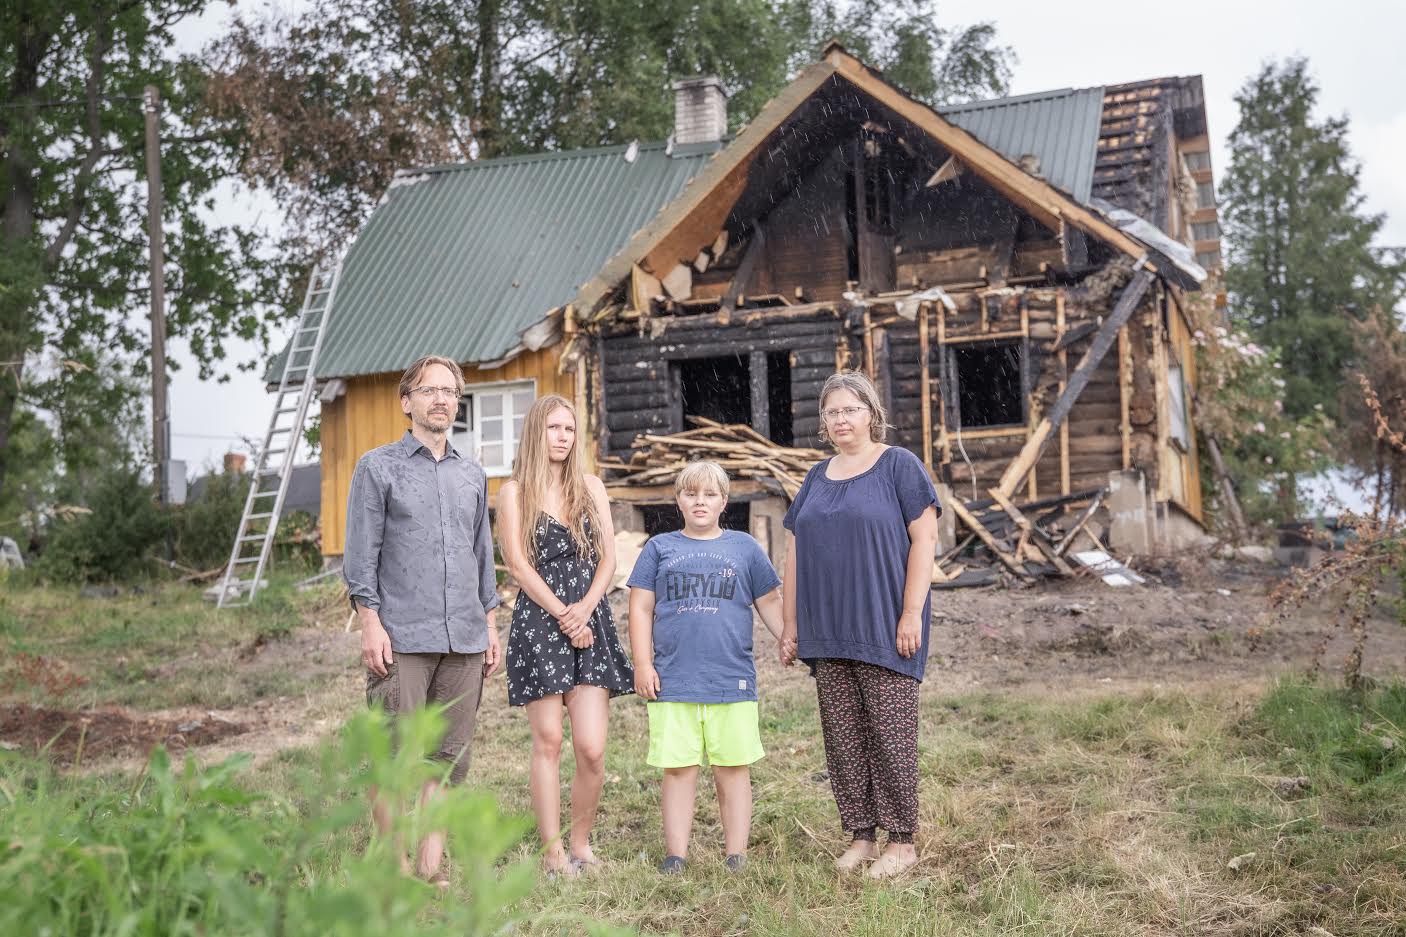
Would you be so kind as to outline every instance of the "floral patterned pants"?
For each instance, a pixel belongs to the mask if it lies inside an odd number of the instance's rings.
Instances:
[[[815,676],[828,773],[843,828],[857,840],[876,840],[876,826],[886,829],[890,843],[911,843],[918,826],[918,754],[917,750],[919,681],[880,666],[858,661],[826,658],[816,661]]]

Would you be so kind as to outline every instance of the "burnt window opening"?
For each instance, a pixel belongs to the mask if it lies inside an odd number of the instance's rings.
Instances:
[[[644,505],[640,507],[646,535],[650,537],[665,533],[681,530],[684,526],[682,516],[676,504],[665,505]],[[719,519],[719,524],[723,529],[750,532],[750,514],[749,503],[744,501],[729,501]]]
[[[794,445],[794,437],[792,417],[791,375],[790,355],[786,352],[775,352],[767,354],[768,437],[776,444],[788,447]]]
[[[1026,420],[1023,370],[1023,351],[1021,343],[949,345],[949,371],[955,384],[955,397],[960,428],[965,429],[1022,425]]]
[[[893,190],[894,161],[889,156],[889,149],[883,146],[876,140],[866,140],[864,162],[865,220],[871,228],[892,233],[895,229]]]
[[[746,355],[730,355],[717,357],[688,359],[677,362],[679,389],[681,399],[684,429],[690,428],[686,417],[691,415],[704,417],[724,423],[738,423],[750,425],[752,421],[752,409],[749,362]]]

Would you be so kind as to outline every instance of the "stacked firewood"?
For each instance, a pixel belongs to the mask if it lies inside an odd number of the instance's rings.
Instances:
[[[808,470],[828,455],[820,450],[779,446],[744,424],[724,424],[704,418],[689,416],[694,428],[670,435],[642,434],[633,443],[635,452],[628,462],[603,461],[601,466],[623,474],[611,479],[612,483],[636,485],[669,484],[689,462],[704,459],[716,461],[731,477],[757,479],[769,487],[778,486],[788,499],[796,495]]]

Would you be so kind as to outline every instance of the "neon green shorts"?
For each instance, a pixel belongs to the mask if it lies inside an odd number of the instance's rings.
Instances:
[[[650,737],[647,764],[660,768],[677,768],[697,765],[732,766],[750,765],[764,756],[760,738],[757,701],[707,704],[667,701],[656,701],[647,703]]]

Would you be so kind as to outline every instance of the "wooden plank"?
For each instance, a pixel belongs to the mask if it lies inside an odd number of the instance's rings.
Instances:
[[[765,250],[765,233],[760,223],[754,223],[752,227],[752,236],[722,301],[722,308],[718,316],[730,322],[732,311],[736,309],[739,297],[750,287],[754,272],[759,261]]]
[[[1154,280],[1156,275],[1140,261],[1134,265],[1135,275],[1122,292],[1117,303],[1081,359],[1065,390],[1046,414],[1017,457],[1010,463],[997,486],[1008,498],[1041,456],[1053,432],[1068,416],[1075,402],[1089,382],[1095,370],[1116,340],[1117,333],[1126,323]]]
[[[949,345],[974,342],[990,342],[1015,339],[1026,337],[1026,329],[1009,331],[971,334],[948,335],[943,339],[943,343]]]
[[[976,430],[959,430],[953,433],[952,437],[967,441],[981,439],[1006,438],[1013,438],[1027,435],[1028,431],[1027,427],[1023,425],[1000,427]]]
[[[1064,575],[1073,575],[1074,570],[1057,552],[1044,536],[1006,496],[997,489],[991,489],[989,493],[1006,514],[1013,520],[1032,544]]]
[[[953,498],[948,505],[957,516],[997,557],[1009,569],[1022,580],[1031,578],[1014,556],[1001,549],[995,539],[982,523],[973,516],[958,498]]]
[[[1061,494],[1068,496],[1071,490],[1069,452],[1069,431],[1068,420],[1060,424],[1060,466]],[[1056,337],[1062,340],[1066,327],[1065,295],[1061,289],[1056,295]],[[1067,351],[1061,347],[1058,353],[1058,364],[1059,374],[1058,391],[1061,396],[1067,387]]]
[[[929,328],[929,304],[924,303],[919,312],[919,345],[921,396],[920,407],[922,438],[922,457],[929,474],[933,475],[933,448],[932,431]]]
[[[631,307],[636,310],[646,312],[650,310],[652,300],[656,297],[662,295],[662,284],[658,279],[645,271],[638,265],[633,265],[631,269],[630,298]]]
[[[769,393],[767,361],[767,354],[763,351],[752,351],[749,357],[749,378],[751,401],[751,425],[754,430],[764,436],[770,432]]]
[[[939,372],[938,377],[940,397],[939,416],[939,444],[943,464],[950,463],[952,458],[949,432],[947,428],[947,415],[950,399],[949,387],[947,381],[947,354],[945,350],[946,324],[947,310],[945,304],[938,303],[934,305],[937,315],[937,338],[939,349]]]
[[[1131,349],[1127,325],[1118,332],[1119,402],[1122,466],[1124,470],[1131,468],[1131,436],[1132,430],[1130,418],[1132,387],[1132,370]]]
[[[866,309],[863,315],[863,339],[865,358],[865,371],[870,380],[874,381],[875,369],[875,362],[872,331],[872,322],[871,313]]]
[[[659,281],[668,295],[675,300],[686,300],[690,298],[692,291],[692,268],[688,265],[681,263],[675,265],[673,269]]]
[[[1056,555],[1063,556],[1067,551],[1075,537],[1087,524],[1102,502],[1105,492],[1101,490],[1082,511],[1069,531],[1055,546]]]

